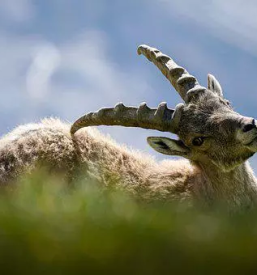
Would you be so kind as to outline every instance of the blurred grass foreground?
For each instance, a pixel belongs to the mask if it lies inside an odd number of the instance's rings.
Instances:
[[[149,204],[137,201],[124,193],[101,187],[92,182],[78,182],[73,186],[68,186],[55,177],[48,177],[41,173],[37,173],[22,179],[15,188],[3,190],[0,196],[0,274],[233,274],[245,274],[257,272],[257,220],[255,212],[244,214],[229,216],[221,212],[211,213],[206,211],[188,210],[167,203]]]

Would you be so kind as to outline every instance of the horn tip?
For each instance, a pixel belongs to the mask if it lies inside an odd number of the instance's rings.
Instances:
[[[139,47],[137,49],[138,56],[139,55],[143,54],[143,52],[150,49],[151,47],[145,44],[143,44],[139,45]]]

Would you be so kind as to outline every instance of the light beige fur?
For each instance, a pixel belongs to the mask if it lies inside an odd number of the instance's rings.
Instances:
[[[237,170],[231,173],[212,175],[217,169],[201,167],[186,160],[168,160],[157,163],[152,157],[128,149],[124,146],[119,145],[110,138],[103,135],[96,129],[91,127],[80,130],[73,138],[70,134],[70,125],[62,122],[57,119],[45,119],[41,123],[20,126],[5,136],[0,141],[0,179],[2,184],[7,184],[15,179],[23,172],[32,170],[38,165],[50,164],[50,168],[61,173],[72,180],[81,172],[85,178],[94,179],[106,186],[115,185],[115,188],[127,190],[139,199],[150,201],[178,201],[191,206],[194,202],[206,205],[211,205],[217,201],[228,202],[230,208],[243,205],[247,207],[251,206],[256,197],[256,182],[252,171],[247,163],[239,166]]]

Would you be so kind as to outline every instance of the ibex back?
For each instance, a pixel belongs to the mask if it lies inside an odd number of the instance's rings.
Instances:
[[[126,107],[121,103],[117,104],[114,108],[105,108],[93,113],[87,114],[76,121],[72,126],[53,119],[45,120],[38,124],[21,126],[2,138],[0,146],[1,184],[7,184],[25,170],[30,170],[40,163],[47,163],[53,168],[61,171],[71,179],[83,170],[86,177],[94,177],[106,185],[115,182],[118,188],[123,188],[143,199],[150,200],[176,200],[190,205],[195,203],[213,206],[218,203],[222,204],[232,211],[240,209],[251,208],[257,203],[257,181],[247,161],[257,150],[257,132],[256,121],[252,118],[242,116],[234,111],[228,101],[224,98],[222,88],[214,76],[208,74],[208,88],[199,85],[198,81],[183,68],[179,66],[169,57],[158,50],[142,44],[138,50],[138,54],[143,54],[158,67],[171,83],[186,103],[179,104],[173,109],[168,109],[166,103],[162,103],[155,109],[151,109],[143,102],[138,108]],[[144,156],[119,145],[102,135],[96,130],[84,127],[99,125],[118,125],[128,127],[137,127],[173,133],[179,136],[177,140],[164,137],[149,137],[148,142],[151,147],[162,154],[181,156],[188,160],[175,161],[173,160],[157,163],[149,157]]]

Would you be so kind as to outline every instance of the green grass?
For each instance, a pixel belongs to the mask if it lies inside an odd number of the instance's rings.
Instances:
[[[17,188],[3,191],[0,197],[0,274],[155,274],[254,274],[257,270],[257,212],[230,217],[224,213],[215,213],[193,210],[189,211],[177,206],[169,204],[146,204],[135,201],[124,193],[99,187],[96,183],[84,182],[79,182],[74,186],[68,186],[56,177],[48,177],[44,174],[38,173],[20,180]]]

